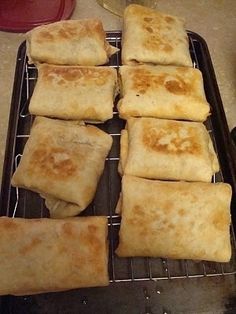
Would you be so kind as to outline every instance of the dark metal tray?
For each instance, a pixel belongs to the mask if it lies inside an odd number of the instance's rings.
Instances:
[[[212,115],[207,119],[206,126],[212,138],[219,159],[221,171],[213,177],[213,182],[221,181],[230,183],[233,189],[231,238],[233,252],[231,261],[225,264],[208,262],[196,262],[189,260],[174,260],[147,258],[118,258],[113,251],[117,245],[120,219],[115,213],[115,207],[120,193],[120,178],[117,171],[119,156],[119,146],[120,132],[124,125],[124,121],[119,119],[116,110],[112,119],[98,126],[113,136],[113,146],[107,159],[104,172],[99,184],[94,201],[81,215],[104,215],[108,216],[110,246],[109,255],[109,271],[111,283],[109,287],[103,288],[77,289],[73,291],[38,295],[34,296],[20,297],[7,296],[2,298],[3,311],[9,313],[152,313],[149,300],[151,295],[149,291],[150,287],[157,295],[161,293],[159,282],[165,280],[170,281],[177,285],[178,279],[193,280],[200,278],[204,281],[217,277],[223,278],[236,273],[236,246],[233,227],[236,222],[235,206],[236,186],[235,166],[233,161],[232,146],[225,115],[207,46],[204,40],[196,33],[188,32],[190,43],[190,50],[194,66],[202,71],[207,99],[211,106]],[[11,177],[20,159],[25,144],[29,136],[33,118],[28,111],[28,104],[37,80],[37,71],[35,67],[27,64],[25,41],[20,47],[18,52],[11,107],[2,183],[0,203],[0,215],[31,218],[49,216],[42,199],[35,193],[21,189],[11,187],[10,182]],[[121,32],[107,32],[107,39],[113,45],[121,49]],[[120,54],[118,53],[111,58],[109,65],[117,68],[120,64]],[[153,290],[153,285],[156,281],[158,283]],[[157,301],[154,307],[160,306]]]

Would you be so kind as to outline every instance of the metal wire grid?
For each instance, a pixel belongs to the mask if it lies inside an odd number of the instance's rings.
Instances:
[[[120,179],[118,173],[114,173],[114,169],[117,169],[117,165],[119,160],[119,156],[116,152],[116,155],[109,155],[106,160],[103,182],[107,187],[106,214],[108,219],[110,247],[109,254],[109,264],[110,282],[129,282],[134,281],[157,280],[208,277],[236,274],[235,264],[236,262],[236,244],[234,231],[232,225],[230,230],[231,234],[232,256],[230,263],[220,263],[186,260],[174,260],[158,258],[120,258],[116,256],[115,251],[118,241],[118,234],[120,223],[120,217],[115,214],[115,205],[119,194],[116,189],[116,200],[112,199],[114,184],[114,174],[116,177],[116,182]],[[29,119],[30,127],[33,122],[33,118],[28,111],[28,106],[29,100],[37,80],[37,72],[34,65],[29,65],[26,61],[25,70],[25,87],[26,99],[22,105],[19,115],[19,119]],[[15,201],[12,213],[12,218],[16,215],[19,207],[23,208],[22,216],[25,217],[27,213],[27,191],[16,188],[12,188],[15,192]],[[121,32],[113,32],[107,34],[107,40],[113,45],[119,48],[121,47]],[[195,40],[190,37],[190,49],[194,67],[199,68],[198,59],[195,47]],[[106,131],[111,134],[116,146],[117,140],[120,136],[120,131],[123,127],[122,122],[115,131],[108,128],[107,126]],[[210,118],[207,120],[206,126],[212,139],[217,154],[217,147]],[[112,57],[109,65],[117,69],[120,64],[120,54],[118,53]],[[37,202],[40,208],[40,215],[42,218],[45,214],[45,207],[42,199],[38,198]],[[90,207],[90,214],[96,215],[100,213],[95,200]],[[212,182],[219,182],[223,181],[223,176],[221,170],[217,174],[213,176]],[[29,137],[29,133],[25,134],[16,134],[16,140],[25,140]],[[18,153],[15,157],[15,168],[16,168],[22,155]],[[118,119],[116,110],[112,113]]]

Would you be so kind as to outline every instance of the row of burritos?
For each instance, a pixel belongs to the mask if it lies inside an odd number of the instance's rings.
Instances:
[[[219,162],[210,136],[204,124],[211,112],[210,106],[205,97],[203,77],[200,71],[193,66],[189,51],[189,45],[187,35],[183,27],[183,20],[173,17],[162,15],[149,9],[135,5],[127,8],[124,14],[124,24],[122,60],[124,65],[119,68],[121,83],[121,98],[118,103],[119,116],[127,120],[126,127],[121,133],[119,171],[122,177],[122,185],[120,197],[116,211],[122,216],[119,234],[119,243],[116,253],[120,256],[145,256],[228,262],[231,256],[230,231],[230,214],[231,186],[225,183],[211,183],[214,175],[219,171]]]

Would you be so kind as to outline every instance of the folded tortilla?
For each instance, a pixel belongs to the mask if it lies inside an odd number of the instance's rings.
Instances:
[[[127,129],[123,129],[121,130],[120,143],[120,156],[118,166],[118,171],[121,176],[123,175],[125,167],[127,161],[128,151],[128,134]]]
[[[122,180],[122,202],[121,209],[122,217],[119,235],[119,245],[116,251],[118,255],[123,257],[140,256],[145,256],[180,259],[192,259],[213,261],[220,262],[229,262],[231,255],[231,248],[229,227],[230,225],[230,213],[231,189],[230,185],[224,183],[176,182],[169,182],[150,180],[129,176],[124,176]]]
[[[59,219],[57,218],[62,218],[71,217],[75,216],[79,214],[83,211],[83,208],[75,204],[64,201],[51,196],[52,195],[40,194],[41,197],[45,199],[45,205],[48,210],[49,210],[50,214],[50,218]]]
[[[46,63],[68,65],[101,65],[107,63],[111,55],[118,51],[118,49],[110,45],[106,40],[106,35],[102,23],[99,19],[85,19],[83,20],[65,20],[37,27],[33,29],[26,34],[27,42],[27,53],[30,63],[44,62]]]
[[[177,119],[197,121],[205,121],[210,111],[210,107],[206,99],[203,84],[203,80],[201,72],[197,69],[188,67],[162,66],[141,65],[137,66],[121,66],[119,69],[122,85],[122,94],[118,104],[118,108],[120,117],[126,119],[129,117],[151,117],[171,119]]]
[[[44,218],[40,219],[29,219],[0,217],[0,255],[1,259],[0,276],[0,295],[12,294],[15,295],[24,295],[73,289],[82,287],[105,286],[109,284],[108,267],[107,222],[106,217],[97,217],[81,217],[72,219],[60,220],[48,219]]]
[[[104,121],[113,118],[113,102],[118,90],[117,87],[117,73],[115,69],[110,67],[96,67],[74,66],[58,66],[46,64],[38,65],[38,79],[32,96],[30,101],[29,110],[31,114],[58,118],[62,119]]]
[[[119,170],[123,173],[140,177],[154,179],[195,181],[210,182],[214,173],[219,172],[219,165],[215,151],[210,137],[204,125],[198,122],[188,122],[169,120],[150,118],[130,118],[127,122],[127,130],[122,131],[121,148],[121,152]]]
[[[189,46],[188,37],[184,27],[184,20],[177,17],[171,16],[149,8],[131,3],[125,10],[124,15],[124,22],[122,42],[122,63],[126,64],[147,63],[169,65],[173,65],[192,66],[192,63],[189,51]]]
[[[25,146],[20,163],[12,178],[12,185],[28,189],[44,195],[49,195],[53,198],[78,205],[78,213],[87,207],[92,200],[95,194],[98,182],[103,171],[106,157],[112,145],[112,137],[108,134],[96,127],[79,125],[69,121],[55,120],[42,117],[36,117],[30,136]],[[65,211],[63,217],[71,215]],[[73,207],[73,215],[77,214]],[[53,215],[55,216],[55,210]]]

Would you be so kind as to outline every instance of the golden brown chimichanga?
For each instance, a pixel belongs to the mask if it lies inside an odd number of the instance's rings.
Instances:
[[[12,178],[12,185],[28,189],[53,198],[78,205],[78,213],[89,205],[95,194],[98,181],[103,171],[106,157],[112,145],[112,137],[108,134],[96,127],[79,125],[69,121],[57,120],[41,117],[36,117],[31,132],[30,136],[25,146],[23,154],[19,165]],[[69,215],[66,211],[63,214],[64,218]],[[55,210],[53,216],[56,217]],[[72,215],[76,215],[75,210]]]
[[[99,19],[85,19],[83,20],[65,20],[45,25],[39,26],[30,31],[26,34],[27,42],[27,53],[30,63],[34,63],[38,62],[55,64],[70,65],[101,65],[107,63],[111,55],[118,51],[118,49],[112,46],[106,41],[105,34],[102,23]]]
[[[1,235],[0,240],[1,261],[0,276],[0,295],[12,294],[15,295],[24,295],[66,290],[83,287],[104,286],[109,285],[108,266],[107,217],[83,217],[61,220],[57,220],[44,218],[40,219],[29,219],[0,217],[0,231]]]
[[[38,79],[32,96],[30,101],[29,110],[31,114],[58,118],[62,119],[83,120],[104,121],[112,118],[113,114],[113,102],[117,92],[117,73],[115,69],[110,67],[60,66],[46,64],[42,64],[38,66]]]
[[[201,72],[197,69],[189,67],[139,65],[137,66],[121,66],[119,70],[122,86],[121,90],[122,94],[118,104],[118,108],[120,117],[126,119],[129,117],[151,117],[171,119],[177,119],[197,121],[205,121],[210,111],[210,107],[206,99],[203,84],[203,80]]]
[[[152,179],[175,180],[197,181],[210,182],[213,174],[220,170],[216,154],[210,137],[204,125],[198,122],[188,122],[169,120],[150,118],[130,118],[127,122],[127,130],[123,130],[123,133],[127,132],[121,142],[121,158],[119,168],[121,173]]]
[[[124,16],[124,22],[122,42],[122,63],[125,64],[150,63],[155,64],[171,65],[192,66],[192,63],[189,51],[189,46],[187,34],[184,28],[184,21],[180,18],[165,14],[155,10],[143,6],[132,4],[125,9]]]
[[[122,188],[121,211],[122,217],[119,235],[119,245],[116,251],[118,255],[123,257],[140,256],[145,256],[180,259],[192,259],[213,261],[220,262],[229,262],[231,255],[230,232],[229,233],[230,219],[231,185],[223,183],[181,182],[169,182],[144,179],[125,175],[122,179]]]

